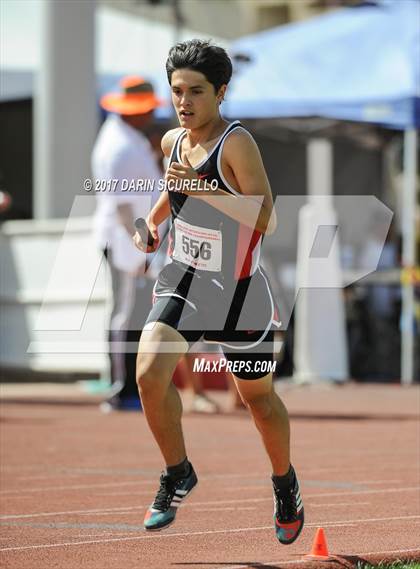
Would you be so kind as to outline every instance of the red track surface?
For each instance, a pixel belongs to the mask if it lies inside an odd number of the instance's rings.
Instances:
[[[184,427],[189,453],[200,479],[198,488],[180,511],[175,525],[163,533],[147,534],[142,529],[143,515],[155,492],[162,463],[143,416],[137,413],[102,414],[87,396],[66,396],[59,405],[56,393],[28,400],[29,388],[24,386],[17,392],[6,386],[2,388],[1,461],[1,567],[19,569],[81,568],[100,569],[182,569],[314,567],[348,567],[361,560],[420,559],[419,453],[420,443],[419,417],[420,401],[418,388],[355,385],[341,388],[300,388],[282,389],[281,394],[290,411],[292,426],[293,461],[300,478],[307,522],[300,539],[290,547],[281,546],[275,539],[272,524],[272,501],[269,478],[270,469],[256,430],[245,412],[208,417],[190,415],[185,417]],[[335,556],[331,562],[317,563],[301,560],[310,550],[315,531],[320,525],[325,529],[330,553]],[[217,395],[226,404],[227,393]]]

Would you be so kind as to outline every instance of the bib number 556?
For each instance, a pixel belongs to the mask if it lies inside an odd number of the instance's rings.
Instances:
[[[207,241],[202,241],[200,245],[200,241],[189,237],[183,234],[182,239],[182,245],[183,251],[186,255],[190,255],[194,259],[198,259],[199,256],[201,259],[206,261],[211,258],[211,244]]]

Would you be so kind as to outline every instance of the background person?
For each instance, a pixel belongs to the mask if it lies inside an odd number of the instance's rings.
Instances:
[[[112,393],[109,399],[102,407],[105,412],[114,409],[125,409],[139,406],[135,377],[136,353],[129,345],[137,344],[143,322],[151,305],[153,282],[144,271],[145,255],[140,255],[133,245],[131,237],[134,230],[134,220],[138,217],[146,217],[159,195],[158,181],[162,176],[152,147],[147,138],[147,133],[152,124],[154,110],[162,104],[155,94],[151,84],[139,76],[127,76],[120,81],[121,92],[106,94],[100,101],[101,107],[110,113],[99,131],[92,154],[92,174],[105,190],[96,192],[97,205],[94,217],[94,234],[97,245],[105,254],[111,272],[113,302],[108,333]],[[142,192],[124,191],[124,185],[136,180],[151,180],[154,184],[153,191]]]

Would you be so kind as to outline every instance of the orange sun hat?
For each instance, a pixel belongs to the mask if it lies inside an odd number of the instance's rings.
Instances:
[[[132,115],[145,114],[166,103],[156,96],[152,84],[146,81],[141,76],[127,76],[120,80],[121,93],[109,93],[103,96],[100,100],[101,107],[107,111],[124,115]]]

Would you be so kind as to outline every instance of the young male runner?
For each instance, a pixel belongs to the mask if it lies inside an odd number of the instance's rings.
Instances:
[[[296,540],[303,527],[304,513],[298,481],[289,456],[289,423],[287,410],[273,389],[272,374],[260,371],[264,363],[273,359],[273,327],[276,323],[277,314],[267,278],[258,263],[263,234],[273,232],[276,224],[271,192],[258,147],[250,134],[236,121],[230,124],[221,117],[219,109],[232,73],[231,61],[224,50],[205,41],[193,40],[173,46],[165,63],[172,92],[172,100],[181,126],[166,133],[162,140],[162,151],[170,158],[166,176],[169,191],[164,191],[146,220],[154,244],[147,246],[137,231],[133,238],[137,248],[151,252],[159,246],[158,226],[171,214],[172,220],[170,252],[172,260],[161,272],[155,286],[155,299],[140,341],[137,363],[137,381],[146,418],[166,463],[155,500],[146,513],[144,524],[147,530],[160,530],[173,523],[178,508],[197,483],[196,473],[187,457],[181,423],[182,407],[179,395],[171,380],[179,358],[200,338],[219,343],[232,370],[235,384],[261,435],[273,468],[274,518],[277,539],[285,545]]]

